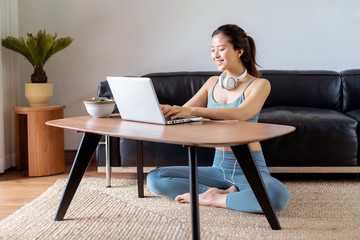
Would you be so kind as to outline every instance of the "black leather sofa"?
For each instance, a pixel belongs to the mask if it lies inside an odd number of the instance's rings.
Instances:
[[[354,167],[359,166],[360,106],[360,69],[341,71],[300,71],[278,70],[262,70],[263,77],[271,82],[272,90],[260,114],[259,122],[291,125],[296,127],[296,131],[284,136],[262,142],[263,150],[268,166],[277,167],[341,166]],[[182,105],[193,96],[210,76],[219,75],[219,72],[170,72],[166,73],[153,73],[144,75],[152,79],[160,103]],[[187,165],[187,150],[180,146],[167,144],[144,142],[144,166]],[[112,166],[135,166],[135,144],[134,140],[114,138],[110,137],[110,157]],[[199,165],[212,165],[213,149],[200,148],[198,152]],[[113,97],[106,81],[102,81],[98,87],[98,96]],[[97,158],[99,166],[105,165],[105,149],[102,144],[97,149]]]

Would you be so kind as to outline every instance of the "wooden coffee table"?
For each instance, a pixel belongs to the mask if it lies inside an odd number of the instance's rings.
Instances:
[[[188,148],[190,180],[191,209],[192,219],[192,233],[193,239],[200,239],[198,195],[198,188],[196,147],[216,147],[229,146],[234,153],[272,229],[275,230],[281,229],[277,216],[272,206],[267,192],[260,174],[249,147],[249,143],[270,139],[287,134],[295,130],[292,126],[234,121],[205,121],[174,125],[168,126],[130,121],[123,120],[119,118],[95,118],[88,116],[82,116],[48,121],[46,124],[51,126],[84,132],[84,134],[76,156],[61,200],[54,220],[59,221],[63,219],[81,180],[90,162],[92,156],[97,146],[102,135],[132,139],[136,140],[137,160],[138,191],[139,197],[143,197],[143,171],[142,167],[143,161],[142,141],[148,141],[175,144],[181,145]]]

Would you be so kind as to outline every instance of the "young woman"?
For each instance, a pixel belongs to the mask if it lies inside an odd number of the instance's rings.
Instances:
[[[256,50],[254,40],[239,27],[235,25],[228,24],[219,27],[212,35],[211,56],[221,73],[220,77],[216,76],[209,78],[199,91],[186,103],[182,106],[161,105],[165,117],[175,118],[179,116],[200,116],[211,119],[234,120],[253,122],[258,122],[259,113],[270,92],[271,87],[269,81],[263,78],[256,68],[255,54]],[[199,204],[203,205],[233,209],[248,212],[261,213],[262,211],[230,147],[216,148],[213,164],[211,167],[198,167],[199,193]],[[147,186],[154,193],[172,198],[181,203],[190,202],[188,167],[176,166],[158,168],[150,172],[147,177]],[[255,159],[274,208],[279,211],[285,208],[289,200],[289,193],[283,184],[269,175],[259,141],[250,145],[251,150]]]

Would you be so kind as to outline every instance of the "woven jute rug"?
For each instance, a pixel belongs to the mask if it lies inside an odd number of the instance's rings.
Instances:
[[[113,179],[111,188],[105,188],[105,179],[97,178],[87,178],[82,181],[65,217],[64,221],[53,222],[55,213],[67,180],[59,180],[42,195],[16,212],[0,222],[0,239],[147,239],[191,239],[191,228],[190,205],[177,203],[169,199],[153,195],[145,188],[146,197],[141,199],[137,198],[137,190],[136,179]],[[271,229],[264,215],[244,213],[232,210],[200,206],[201,239],[208,239],[341,239],[360,239],[360,185],[358,181],[352,180],[345,181],[286,181],[285,184],[290,192],[291,199],[286,209],[278,214],[283,230],[275,231]]]

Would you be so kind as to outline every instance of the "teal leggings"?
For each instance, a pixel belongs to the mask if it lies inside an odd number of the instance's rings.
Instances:
[[[198,167],[198,172],[199,194],[205,192],[209,187],[213,187],[221,189],[226,189],[235,185],[239,191],[233,193],[229,193],[226,200],[226,204],[227,208],[246,212],[257,213],[262,213],[262,210],[233,153],[216,150],[213,165],[210,167]],[[156,168],[147,175],[147,186],[153,193],[171,198],[174,198],[179,195],[189,192],[189,171],[188,167],[178,166],[166,167]],[[268,171],[266,165],[262,151],[254,151],[253,156],[256,161],[263,180],[273,206],[276,211],[280,211],[286,207],[289,201],[289,193],[285,186],[279,181],[271,176]]]

